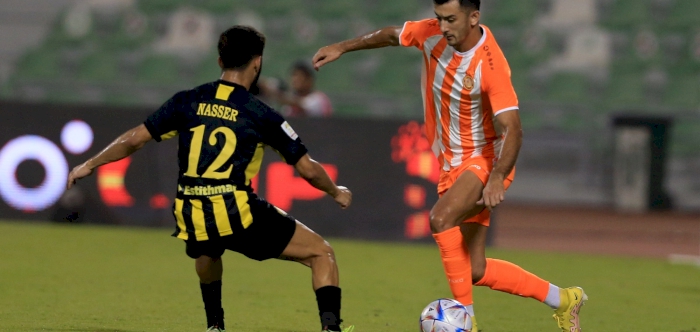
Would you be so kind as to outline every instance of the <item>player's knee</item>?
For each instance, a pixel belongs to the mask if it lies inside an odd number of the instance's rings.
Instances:
[[[324,240],[319,240],[312,248],[310,254],[308,258],[304,260],[306,265],[311,266],[315,260],[315,262],[319,262],[321,260],[326,260],[330,259],[333,262],[335,262],[335,257],[334,250],[328,242]]]
[[[322,243],[317,246],[316,255],[316,256],[320,257],[329,258],[334,261],[335,261],[335,254],[333,249],[331,245],[327,241],[323,240]]]
[[[317,264],[322,263],[322,261],[329,261],[335,264],[335,254],[333,249],[330,244],[326,241],[322,240],[312,246],[308,256],[299,262],[309,267],[312,267]]]
[[[205,283],[209,283],[220,279],[220,275],[219,277],[217,271],[221,269],[220,257],[213,258],[206,256],[201,256],[195,260],[195,269],[198,276],[199,276],[200,282]]]
[[[430,223],[431,229],[433,233],[439,233],[447,230],[455,226],[454,221],[449,218],[447,218],[444,214],[431,212],[430,217]]]

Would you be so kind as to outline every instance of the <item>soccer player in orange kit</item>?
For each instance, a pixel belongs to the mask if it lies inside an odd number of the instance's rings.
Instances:
[[[416,47],[423,52],[424,64],[421,81],[424,102],[426,134],[442,169],[438,186],[439,199],[431,211],[430,222],[434,237],[438,245],[445,270],[454,298],[464,304],[474,317],[472,285],[482,286],[520,296],[533,298],[548,305],[555,310],[554,316],[561,330],[567,332],[580,332],[579,310],[588,297],[580,287],[560,288],[509,262],[485,257],[486,234],[489,224],[491,210],[504,200],[504,194],[514,177],[514,167],[522,142],[522,134],[517,97],[511,82],[509,66],[491,31],[480,23],[480,0],[433,0],[436,18],[407,22],[402,26],[389,26],[369,34],[321,48],[312,59],[316,69],[336,60],[346,52],[392,46]],[[475,319],[472,331],[478,331]]]

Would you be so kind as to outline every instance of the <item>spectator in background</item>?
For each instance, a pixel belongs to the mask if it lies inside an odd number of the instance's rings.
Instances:
[[[296,62],[292,65],[290,81],[291,91],[286,91],[282,82],[271,79],[261,80],[260,89],[264,97],[277,102],[281,105],[281,113],[286,116],[301,117],[305,116],[312,117],[330,117],[333,112],[332,106],[330,100],[326,94],[320,91],[314,89],[315,79],[315,71],[309,62],[300,60]]]

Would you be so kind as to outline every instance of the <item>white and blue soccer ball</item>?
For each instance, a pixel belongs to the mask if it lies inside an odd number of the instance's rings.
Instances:
[[[422,332],[471,332],[472,328],[472,319],[465,306],[453,299],[439,299],[429,304],[422,312],[420,318],[420,326]]]

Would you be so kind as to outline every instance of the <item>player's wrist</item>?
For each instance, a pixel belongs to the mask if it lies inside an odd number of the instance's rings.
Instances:
[[[90,170],[94,170],[97,166],[94,161],[94,160],[91,159],[87,161],[83,164],[83,167]]]
[[[341,55],[348,52],[351,48],[349,44],[349,41],[345,41],[335,44],[336,48],[341,54]]]
[[[337,186],[338,185],[334,186],[332,190],[328,192],[329,195],[335,199],[336,198],[340,195],[341,191],[339,187]]]
[[[489,177],[489,180],[503,181],[505,178],[505,173],[502,173],[504,172],[494,170]]]

